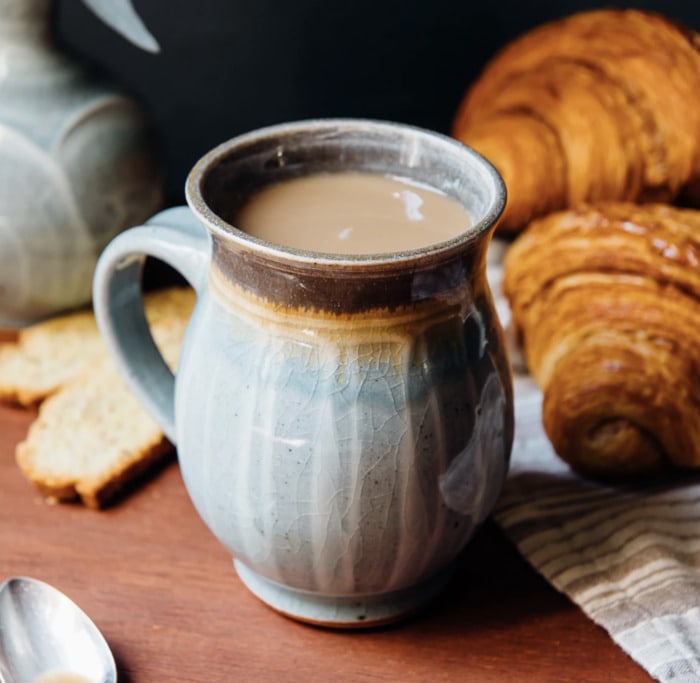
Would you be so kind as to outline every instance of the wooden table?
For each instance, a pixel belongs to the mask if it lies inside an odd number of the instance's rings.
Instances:
[[[362,632],[336,632],[303,625],[278,615],[248,593],[236,576],[227,553],[207,531],[188,500],[175,458],[114,507],[98,512],[75,505],[48,505],[25,479],[14,462],[14,447],[24,436],[33,413],[0,406],[0,579],[13,575],[29,575],[52,583],[69,595],[93,618],[114,650],[121,683],[301,682],[308,683],[446,681],[568,683],[648,682],[652,680],[573,604],[556,592],[525,563],[495,525],[487,525],[463,553],[455,576],[445,591],[423,614],[399,625]]]

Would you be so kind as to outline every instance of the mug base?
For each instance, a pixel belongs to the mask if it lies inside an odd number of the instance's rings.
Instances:
[[[344,629],[360,629],[380,626],[393,623],[411,616],[434,598],[442,589],[452,575],[452,569],[448,568],[427,581],[404,590],[383,594],[348,596],[330,596],[287,587],[263,577],[250,569],[240,561],[233,559],[234,567],[243,584],[259,599],[279,613],[295,620],[321,627]]]

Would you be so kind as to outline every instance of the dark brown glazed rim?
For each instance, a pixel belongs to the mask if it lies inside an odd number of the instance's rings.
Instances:
[[[437,296],[447,289],[459,287],[480,268],[492,230],[506,203],[504,182],[488,161],[455,139],[408,125],[360,119],[321,119],[282,124],[239,136],[213,149],[196,164],[188,177],[186,189],[188,204],[213,235],[213,263],[227,279],[256,295],[283,305],[338,313],[396,306]],[[468,229],[449,240],[408,251],[354,255],[307,251],[268,242],[244,233],[233,225],[240,204],[260,186],[300,175],[341,170],[367,171],[406,177],[432,187],[458,200],[470,213],[474,222]]]

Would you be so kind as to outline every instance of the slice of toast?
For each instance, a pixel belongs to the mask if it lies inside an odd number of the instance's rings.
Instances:
[[[41,322],[20,331],[15,342],[0,345],[0,401],[14,403],[29,407],[34,405],[56,391],[59,387],[77,376],[97,358],[103,356],[106,352],[100,338],[94,316],[91,311],[81,311]]]
[[[35,405],[107,356],[92,311],[81,311],[56,317],[21,330],[15,342],[0,345],[0,401],[14,403],[29,407]],[[146,294],[144,300],[147,318],[152,326],[156,327],[170,320],[188,318],[194,304],[194,291],[185,287],[173,287]]]
[[[80,336],[71,336],[76,329],[83,329],[89,336],[91,328],[84,319],[73,314],[63,325],[44,327],[41,340],[48,350],[52,349],[51,335],[57,329],[57,343],[76,342],[75,355],[66,353],[60,357],[72,367],[71,378],[63,367],[54,367],[47,363],[52,375],[50,394],[40,405],[37,418],[30,427],[26,439],[16,448],[16,461],[23,472],[50,501],[69,501],[78,498],[88,507],[97,508],[105,507],[129,484],[172,451],[172,446],[124,383],[98,337],[96,346],[80,363],[78,349],[84,348]],[[147,297],[147,311],[155,341],[171,368],[175,368],[182,338],[195,300],[193,291],[184,290],[167,290]],[[32,346],[33,353],[39,346]]]
[[[122,488],[170,452],[171,446],[155,422],[148,416],[112,366],[102,363],[94,373],[85,374],[66,385],[41,404],[37,419],[31,424],[26,439],[16,447],[16,462],[25,475],[49,501],[70,501],[79,498],[88,507],[97,508],[106,506]]]

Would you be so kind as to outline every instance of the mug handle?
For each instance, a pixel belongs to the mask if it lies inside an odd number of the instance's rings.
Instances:
[[[159,212],[142,226],[132,228],[118,235],[105,248],[98,261],[93,280],[93,306],[98,327],[108,351],[125,381],[171,442],[175,444],[174,391],[174,376],[155,344],[144,311],[141,284],[142,271],[147,255],[156,258],[166,263],[183,275],[199,297],[206,282],[211,251],[211,239],[207,232],[187,207],[183,206]]]

